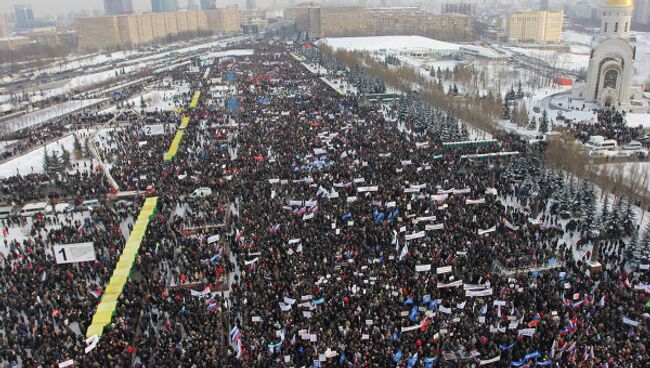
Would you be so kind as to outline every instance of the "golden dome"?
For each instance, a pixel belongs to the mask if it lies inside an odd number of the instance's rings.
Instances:
[[[634,5],[634,0],[605,0],[605,2],[604,6],[607,7],[633,7]]]

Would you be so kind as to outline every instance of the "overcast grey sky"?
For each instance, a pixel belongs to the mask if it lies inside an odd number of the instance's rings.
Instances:
[[[103,9],[103,0],[0,0],[0,11],[7,13],[13,12],[13,6],[17,4],[23,4],[32,5],[33,11],[35,17],[44,17],[48,15],[53,15],[66,14],[73,10],[78,10],[77,11],[85,9],[89,10],[96,9]],[[136,10],[141,11],[150,9],[150,0],[134,0],[134,5]],[[187,0],[180,0],[179,4],[184,5]]]

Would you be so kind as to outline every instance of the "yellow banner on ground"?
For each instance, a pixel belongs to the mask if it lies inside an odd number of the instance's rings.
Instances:
[[[158,197],[152,197],[146,199],[142,207],[134,228],[125,244],[122,254],[116,265],[108,284],[104,290],[101,300],[93,316],[91,324],[87,329],[86,336],[88,338],[94,335],[101,336],[106,325],[110,324],[116,309],[118,300],[128,280],[132,268],[136,258],[147,227],[153,214],[155,214]]]

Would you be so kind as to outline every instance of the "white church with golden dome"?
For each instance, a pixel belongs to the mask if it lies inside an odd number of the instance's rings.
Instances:
[[[631,85],[634,72],[634,65],[636,54],[636,48],[635,39],[630,36],[630,30],[634,4],[633,0],[605,0],[603,10],[600,34],[593,38],[590,60],[586,78],[586,82],[576,84],[571,93],[572,98],[595,104],[602,108],[614,108],[627,111],[634,110],[634,105],[641,106],[634,103],[635,97],[642,98],[642,91],[641,87],[633,88]]]

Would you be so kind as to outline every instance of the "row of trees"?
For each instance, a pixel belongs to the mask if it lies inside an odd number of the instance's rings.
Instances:
[[[43,170],[47,173],[61,172],[72,167],[72,161],[70,152],[65,147],[61,146],[61,153],[59,154],[55,151],[48,153],[47,147],[44,148],[43,163]],[[76,133],[74,136],[73,151],[74,159],[79,160],[85,157],[90,157],[90,152],[87,145],[82,145]]]

